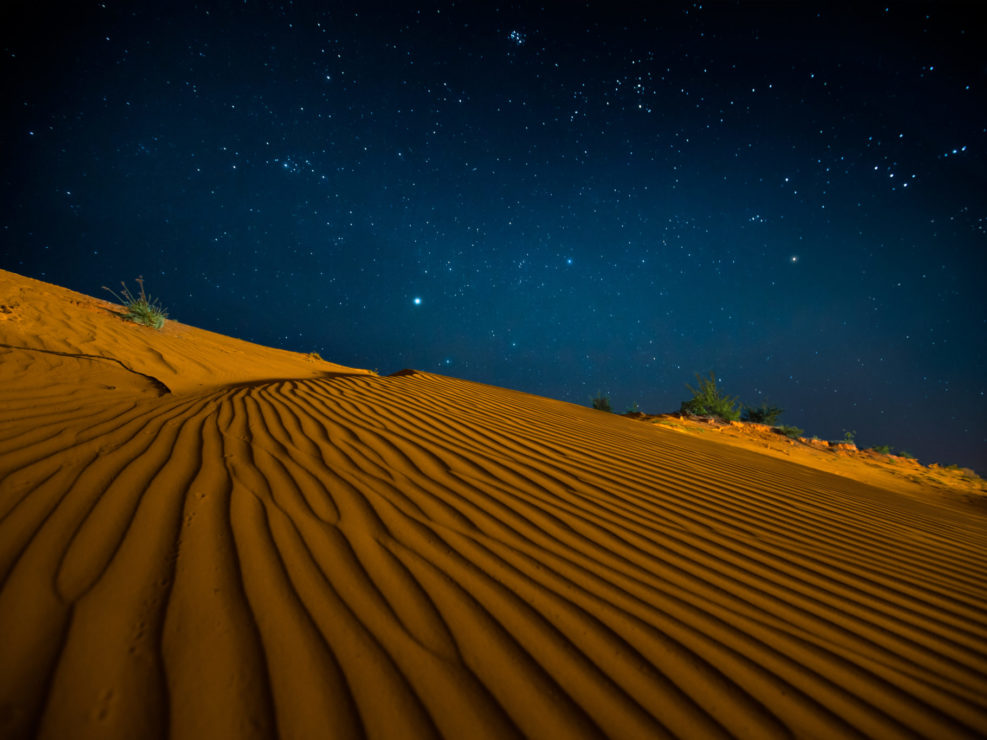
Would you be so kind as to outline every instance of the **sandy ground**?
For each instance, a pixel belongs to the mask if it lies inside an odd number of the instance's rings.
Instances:
[[[770,425],[742,422],[724,422],[713,419],[697,419],[675,414],[652,415],[637,413],[626,416],[693,435],[710,435],[723,444],[753,450],[773,457],[792,460],[798,464],[886,488],[927,501],[934,498],[947,507],[959,499],[987,508],[987,482],[971,470],[954,465],[946,466],[935,463],[924,465],[915,459],[893,454],[886,454],[870,449],[859,449],[852,443],[822,440],[812,437],[789,438],[779,433]]]
[[[971,490],[846,469],[813,461],[796,445],[782,455],[722,431],[698,432],[651,424],[504,389],[409,370],[387,378],[169,322],[161,333],[128,323],[107,303],[0,270],[0,738],[505,737],[975,737],[987,734],[987,511]]]

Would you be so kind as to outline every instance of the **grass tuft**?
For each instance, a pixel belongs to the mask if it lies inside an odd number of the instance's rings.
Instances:
[[[681,403],[680,413],[696,416],[710,416],[726,421],[737,421],[740,417],[740,413],[736,399],[721,394],[717,387],[715,375],[712,371],[708,379],[703,378],[697,373],[698,388],[686,387],[693,392],[693,397],[689,400]]]
[[[157,299],[153,299],[145,293],[143,276],[136,278],[140,288],[139,296],[134,296],[122,280],[122,296],[103,285],[103,289],[111,293],[126,309],[125,319],[156,329],[161,329],[167,317],[167,312]]]
[[[602,393],[598,393],[597,396],[592,399],[592,407],[595,409],[607,412],[612,412],[612,408],[610,402],[609,397]]]
[[[744,407],[741,416],[742,421],[772,425],[776,424],[784,409],[763,403],[758,407]]]
[[[777,426],[772,429],[776,433],[781,434],[790,438],[795,439],[801,437],[804,433],[803,429],[793,426],[787,426],[783,425],[781,426]]]

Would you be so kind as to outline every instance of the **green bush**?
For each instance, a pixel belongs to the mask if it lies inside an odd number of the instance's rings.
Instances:
[[[783,426],[775,426],[772,431],[794,439],[804,435],[804,430],[794,426]]]
[[[871,448],[872,451],[882,454],[889,455],[893,455],[893,448],[888,445],[880,445]]]
[[[608,396],[601,394],[592,399],[592,407],[595,409],[607,412],[612,412],[612,408]]]
[[[747,407],[743,409],[741,416],[741,421],[774,425],[783,412],[781,408],[763,403],[758,407]]]
[[[720,394],[716,384],[715,374],[711,373],[709,379],[704,379],[697,373],[698,388],[686,387],[693,393],[693,397],[687,401],[681,403],[680,413],[696,416],[711,416],[727,421],[739,421],[740,415],[736,398],[731,398]]]
[[[145,293],[142,277],[138,277],[137,281],[140,287],[139,296],[134,296],[124,282],[121,282],[122,288],[122,297],[104,285],[103,288],[112,294],[127,310],[123,318],[156,329],[161,329],[167,317],[167,312],[157,299],[153,299]]]

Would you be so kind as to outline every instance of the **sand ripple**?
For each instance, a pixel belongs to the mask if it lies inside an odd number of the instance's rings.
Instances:
[[[38,386],[0,397],[0,736],[168,738],[319,737],[515,737],[973,737],[987,732],[987,516],[935,506],[778,460],[554,401],[438,376],[410,373],[384,378],[357,376],[244,384],[182,395],[142,392],[146,379],[129,377],[132,394],[83,394]]]

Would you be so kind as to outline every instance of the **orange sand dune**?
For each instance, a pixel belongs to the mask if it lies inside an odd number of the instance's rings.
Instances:
[[[946,506],[962,498],[980,505],[987,505],[987,482],[968,469],[920,464],[917,460],[867,449],[859,449],[852,443],[831,442],[805,437],[791,439],[776,432],[769,425],[736,421],[723,422],[712,419],[695,419],[676,414],[649,415],[638,413],[629,416],[649,423],[660,424],[687,434],[713,435],[724,444],[750,449],[769,456],[793,460],[799,464],[927,500],[939,495],[939,503]],[[966,508],[960,503],[961,510]]]
[[[0,641],[0,738],[503,737],[973,737],[987,733],[987,512],[965,499],[928,501],[717,441],[517,392],[418,372],[379,377],[170,323],[160,333],[124,322],[102,301],[0,272]]]

